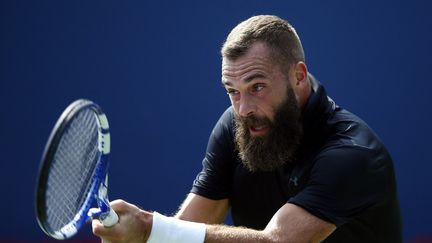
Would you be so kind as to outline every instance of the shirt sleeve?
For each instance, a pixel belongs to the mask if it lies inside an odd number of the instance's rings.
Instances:
[[[202,170],[197,175],[192,187],[191,192],[207,198],[216,200],[228,198],[231,192],[231,186],[233,170],[233,166],[236,156],[234,152],[235,151],[233,136],[233,113],[232,108],[228,108],[220,118],[216,124],[209,138],[205,156],[202,162]]]
[[[388,165],[385,159],[375,158],[372,150],[346,146],[328,150],[319,156],[311,170],[310,179],[305,188],[287,201],[302,207],[312,214],[326,221],[334,223],[338,227],[342,225],[371,207],[375,206],[385,199],[388,177],[386,173]]]

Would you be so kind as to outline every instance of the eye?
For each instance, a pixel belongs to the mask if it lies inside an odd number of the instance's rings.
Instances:
[[[258,92],[264,89],[265,87],[265,85],[263,84],[255,84],[253,87],[253,91],[256,92]]]
[[[237,90],[231,89],[227,89],[227,94],[230,96],[234,96],[238,94],[239,92]]]

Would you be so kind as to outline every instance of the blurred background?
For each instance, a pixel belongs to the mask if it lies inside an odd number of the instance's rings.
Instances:
[[[174,213],[190,189],[192,182],[200,168],[209,135],[215,122],[230,103],[220,84],[220,62],[219,49],[229,31],[242,20],[256,14],[274,14],[291,21],[302,39],[309,69],[326,87],[329,94],[338,104],[362,117],[379,135],[387,146],[394,159],[404,226],[404,238],[406,242],[432,242],[431,209],[432,202],[430,174],[432,167],[430,151],[432,133],[431,84],[429,72],[432,67],[432,27],[431,2],[426,0],[367,1],[261,1],[257,0],[221,1],[42,1],[0,0],[0,204],[2,219],[0,223],[0,242],[51,242],[38,227],[34,210],[34,188],[40,160],[47,138],[58,117],[67,105],[78,98],[88,98],[100,104],[108,116],[111,128],[112,148],[110,175],[110,199],[121,198],[149,209],[168,214]],[[98,242],[88,227],[70,242]]]

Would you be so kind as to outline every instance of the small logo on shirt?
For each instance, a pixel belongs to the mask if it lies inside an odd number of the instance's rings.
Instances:
[[[288,180],[294,184],[294,186],[298,186],[298,177],[296,176],[293,177],[295,178],[290,178],[290,180]]]

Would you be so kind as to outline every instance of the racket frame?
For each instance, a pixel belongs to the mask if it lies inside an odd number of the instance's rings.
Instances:
[[[108,156],[110,152],[110,137],[108,121],[105,115],[97,104],[89,100],[83,99],[79,99],[68,106],[58,120],[51,133],[45,148],[39,170],[39,175],[37,180],[36,199],[36,217],[39,225],[46,234],[56,239],[60,240],[69,238],[76,234],[81,227],[91,218],[88,215],[89,210],[96,202],[99,206],[101,219],[107,216],[112,211],[110,207],[107,194],[108,182]],[[45,195],[49,173],[49,169],[52,165],[53,159],[61,138],[64,132],[69,126],[74,116],[84,109],[89,109],[93,110],[97,119],[98,131],[98,153],[100,154],[94,170],[91,185],[83,204],[72,220],[60,229],[51,229],[46,222],[46,214]]]

